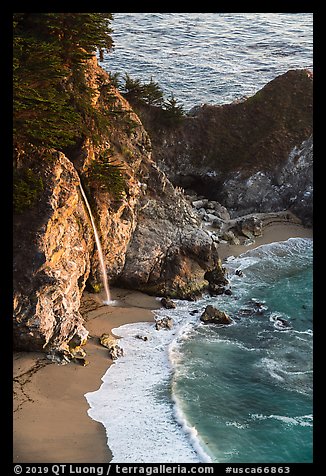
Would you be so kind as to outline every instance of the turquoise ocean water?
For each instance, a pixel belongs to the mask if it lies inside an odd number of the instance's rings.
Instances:
[[[233,294],[229,296],[206,297],[197,302],[177,301],[177,309],[156,311],[157,316],[170,315],[174,322],[172,331],[156,331],[152,323],[127,324],[115,331],[126,354],[109,368],[98,391],[86,394],[90,416],[105,426],[114,462],[146,463],[225,462],[258,463],[280,462],[312,462],[312,265],[313,243],[310,239],[295,238],[286,241],[262,246],[226,262]],[[129,74],[148,82],[151,77],[161,85],[166,95],[173,93],[184,105],[186,110],[200,103],[222,104],[253,94],[276,76],[294,68],[312,68],[312,13],[115,13],[113,23],[116,50],[106,56],[102,66],[109,71]],[[201,324],[199,317],[208,303],[227,311],[233,319],[232,326],[222,327]],[[139,334],[148,336],[147,342],[136,338]],[[236,268],[243,271],[242,278],[235,274]],[[288,322],[289,326],[283,327],[281,319]]]
[[[101,388],[97,392],[85,394],[90,406],[89,415],[106,426],[109,445],[113,453],[113,462],[179,463],[183,462],[300,463],[312,461],[312,431],[313,427],[312,390],[312,267],[313,243],[311,239],[293,238],[286,241],[261,246],[225,263],[233,294],[229,296],[207,297],[197,302],[177,301],[177,309],[155,311],[158,317],[169,315],[174,319],[173,331],[156,331],[154,325],[149,323],[128,324],[114,331],[122,337],[121,344],[126,353],[105,374]],[[229,326],[204,325],[199,318],[208,303],[228,312],[234,323]],[[141,341],[136,335],[147,335],[148,341]],[[235,274],[237,268],[243,270],[242,278]]]

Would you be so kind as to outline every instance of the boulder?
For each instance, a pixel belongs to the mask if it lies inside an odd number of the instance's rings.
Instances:
[[[204,209],[207,208],[208,203],[208,199],[205,199],[201,200],[197,200],[192,202],[192,206],[197,209],[204,208]]]
[[[228,231],[223,232],[222,237],[222,239],[228,242],[233,245],[239,245],[240,243],[240,242],[239,238],[235,236],[234,232],[232,230],[228,230]]]
[[[203,218],[204,220],[205,221],[213,223],[216,219],[216,216],[214,214],[210,213],[206,213]]]
[[[115,360],[119,357],[123,356],[123,350],[118,344],[118,340],[114,337],[112,335],[106,334],[104,332],[100,338],[100,344],[108,349],[109,351],[110,359]]]
[[[161,303],[164,308],[168,309],[172,309],[176,308],[176,306],[174,302],[169,298],[164,297],[161,299]]]
[[[75,347],[70,349],[70,352],[73,358],[78,360],[79,359],[84,359],[86,356],[86,351],[79,346],[77,346]]]
[[[173,319],[169,317],[164,317],[161,319],[157,319],[155,325],[156,330],[167,329],[167,330],[171,330],[173,326]]]
[[[203,313],[200,318],[200,320],[206,324],[206,323],[210,323],[224,325],[228,325],[232,323],[232,320],[225,312],[218,309],[211,305],[207,305]]]
[[[110,348],[109,351],[109,356],[112,360],[116,360],[118,358],[123,356],[124,354],[123,350],[120,346],[116,345],[115,346]]]
[[[215,218],[212,223],[212,227],[215,229],[219,230],[220,231],[223,225],[223,221],[220,219],[216,217]]]
[[[226,207],[222,205],[218,202],[214,202],[215,204],[215,211],[219,218],[220,218],[225,221],[231,220],[230,219],[230,214]]]
[[[239,227],[239,231],[245,236],[250,239],[254,239],[253,238],[258,236],[262,236],[263,226],[263,224],[261,220],[254,216],[253,216],[246,218],[238,222]]]

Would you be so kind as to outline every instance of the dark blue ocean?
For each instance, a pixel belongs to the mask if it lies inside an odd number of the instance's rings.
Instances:
[[[156,331],[153,324],[144,322],[122,326],[114,332],[120,336],[125,355],[109,368],[98,391],[85,394],[90,407],[89,416],[105,425],[114,462],[147,463],[223,462],[236,463],[300,463],[312,461],[312,438],[313,420],[312,397],[312,349],[313,345],[312,306],[312,273],[313,243],[311,239],[293,238],[286,241],[261,246],[225,262],[232,291],[232,296],[206,297],[196,302],[176,301],[177,309],[154,311],[158,317],[170,315],[175,323],[171,331]],[[110,71],[127,71],[131,76],[147,80],[151,77],[159,82],[168,95],[172,92],[188,109],[199,103],[224,103],[252,94],[276,76],[292,68],[312,68],[312,14],[221,14],[215,13],[167,14],[116,14],[113,24],[116,52],[106,55],[105,66]],[[209,303],[227,312],[233,319],[233,325],[220,327],[201,324],[199,317]],[[149,337],[147,341],[136,338],[138,334]],[[242,269],[241,277],[234,272]]]

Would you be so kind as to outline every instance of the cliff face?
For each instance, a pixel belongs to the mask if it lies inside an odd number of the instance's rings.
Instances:
[[[107,270],[110,281],[157,294],[169,293],[179,297],[191,297],[207,284],[203,277],[206,270],[219,265],[217,250],[211,239],[205,232],[197,231],[197,222],[182,194],[175,190],[165,175],[157,167],[151,157],[151,146],[147,133],[129,105],[109,83],[109,78],[93,59],[87,71],[88,82],[94,90],[94,103],[101,113],[110,111],[111,124],[104,129],[96,143],[88,139],[79,145],[61,152],[37,148],[19,151],[16,170],[29,169],[42,185],[33,204],[14,216],[14,341],[16,349],[44,351],[48,352],[67,349],[67,344],[85,342],[87,335],[79,309],[81,295],[86,285],[99,282],[98,254],[95,245],[91,223],[80,192],[80,179],[88,197],[100,236]],[[123,192],[118,194],[102,184],[102,167],[98,177],[91,174],[94,164],[103,165],[103,157],[109,157],[111,162],[119,165],[123,178]]]
[[[180,190],[174,188],[161,170],[152,162],[147,168],[146,193],[140,198],[138,218],[138,223],[126,254],[125,266],[118,281],[124,285],[141,290],[154,295],[167,295],[180,298],[193,298],[199,295],[208,283],[204,278],[205,270],[220,267],[216,245],[205,231],[199,228],[199,222]]]
[[[45,165],[42,159],[42,151],[35,151],[28,164],[42,179],[44,186],[42,195],[37,205],[21,214],[15,215],[14,223],[14,344],[18,349],[45,350],[61,346],[63,342],[68,341],[76,334],[83,341],[87,335],[82,318],[78,311],[81,294],[90,270],[90,258],[93,247],[92,235],[88,223],[88,219],[79,192],[79,177],[70,161],[62,153],[55,151],[47,151],[48,161]]]
[[[305,70],[292,70],[276,78],[251,97],[243,101],[219,106],[202,105],[194,108],[179,125],[168,127],[160,122],[160,112],[154,108],[142,108],[140,112],[142,120],[150,135],[153,146],[153,157],[175,185],[194,190],[211,200],[216,200],[228,208],[233,216],[254,212],[276,211],[291,208],[300,212],[301,192],[309,192],[312,186],[311,159],[312,142],[310,138],[312,134],[313,83],[312,74]],[[312,219],[312,210],[307,207],[301,217],[309,224]],[[298,154],[299,149],[302,167],[296,167],[292,158]],[[285,187],[288,180],[289,188]],[[292,173],[296,177],[291,179]]]
[[[280,166],[273,171],[259,171],[247,178],[243,178],[239,173],[228,179],[223,184],[223,189],[221,192],[220,199],[234,217],[245,214],[257,212],[267,212],[285,210],[290,210],[307,226],[312,226],[313,210],[313,141],[311,136],[299,146],[292,149],[286,161]]]
[[[86,341],[87,333],[79,309],[81,295],[87,284],[95,289],[100,282],[99,265],[92,226],[80,192],[81,181],[88,198],[100,236],[110,282],[153,294],[192,299],[208,286],[206,270],[221,270],[216,242],[200,225],[199,219],[179,188],[174,187],[162,169],[166,170],[175,183],[203,190],[205,195],[220,198],[234,215],[289,207],[308,223],[311,218],[312,202],[312,139],[304,141],[311,132],[311,79],[307,72],[292,72],[277,79],[255,96],[242,103],[219,107],[207,106],[198,109],[179,126],[162,128],[158,120],[156,130],[147,111],[144,117],[154,141],[154,154],[160,163],[160,169],[152,157],[152,144],[140,120],[128,103],[111,85],[108,75],[98,66],[95,57],[89,64],[86,74],[89,86],[93,89],[93,103],[101,117],[110,119],[102,128],[100,136],[93,140],[91,135],[81,143],[61,151],[32,148],[19,150],[16,157],[16,173],[25,180],[19,182],[17,203],[20,210],[14,217],[14,340],[16,349],[46,351],[67,350],[69,342],[75,345]],[[29,203],[29,207],[20,207],[22,198]]]

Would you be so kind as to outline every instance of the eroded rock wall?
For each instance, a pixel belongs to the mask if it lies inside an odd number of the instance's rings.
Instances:
[[[204,104],[193,108],[181,123],[167,125],[160,121],[160,114],[157,108],[143,107],[140,114],[144,124],[150,135],[153,147],[153,157],[174,184],[193,191],[211,200],[216,200],[229,209],[232,216],[255,212],[278,211],[291,208],[308,225],[312,223],[312,202],[309,198],[312,186],[313,76],[308,70],[292,70],[277,77],[254,95],[242,101],[217,106]]]
[[[82,317],[78,312],[81,294],[90,270],[90,257],[93,251],[92,233],[79,189],[79,177],[70,161],[60,151],[47,152],[48,161],[44,163],[41,153],[34,152],[31,167],[42,178],[43,190],[37,204],[22,214],[16,214],[14,221],[14,261],[13,265],[14,289],[14,344],[16,348],[40,351],[59,347],[74,336],[79,336],[80,340],[84,340],[87,334]]]
[[[170,182],[154,163],[148,165],[148,177],[146,187],[146,192],[141,198],[137,226],[127,251],[125,267],[119,278],[119,282],[126,286],[137,289],[156,295],[168,295],[174,297],[192,299],[199,295],[208,284],[204,277],[205,271],[220,266],[216,245],[205,231],[199,228],[199,222],[188,203],[179,189],[175,189]]]
[[[88,74],[89,83],[95,88],[94,100],[100,111],[115,108],[110,123],[96,142],[89,139],[63,152],[38,148],[19,152],[17,167],[27,167],[43,182],[42,191],[34,204],[14,217],[14,340],[16,349],[50,352],[66,348],[72,338],[75,344],[86,340],[87,334],[79,309],[81,296],[86,284],[100,283],[99,262],[91,223],[80,192],[80,179],[88,198],[100,237],[110,282],[160,295],[168,293],[177,297],[194,297],[207,283],[203,277],[206,270],[218,265],[218,255],[216,247],[207,233],[197,229],[198,223],[182,193],[176,190],[152,160],[150,140],[139,119],[129,105],[109,83],[108,77],[93,59],[90,63]],[[121,167],[124,180],[124,192],[118,196],[88,174],[91,166],[101,160],[103,153],[109,154],[111,160]]]

